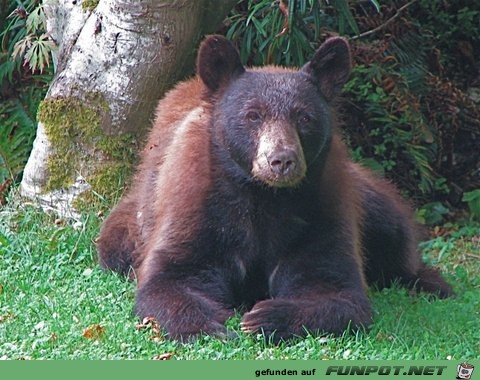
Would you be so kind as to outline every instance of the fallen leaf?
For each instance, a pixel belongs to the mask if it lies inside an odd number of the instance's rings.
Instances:
[[[153,357],[152,359],[155,360],[169,360],[173,357],[173,353],[165,353]]]
[[[4,322],[9,319],[13,317],[13,314],[11,312],[7,311],[7,313],[3,315],[0,315],[0,323]]]
[[[151,331],[153,335],[149,338],[156,342],[159,342],[164,340],[161,328],[155,318],[151,317],[146,317],[144,318],[143,318],[142,322],[136,325],[136,329],[141,330],[146,329],[144,330]]]
[[[82,336],[87,339],[95,340],[99,339],[104,335],[105,329],[105,328],[98,324],[94,324],[89,326],[83,331]]]
[[[142,323],[137,324],[136,327],[138,329],[151,329],[154,333],[158,333],[157,334],[161,332],[161,329],[157,322],[155,318],[151,317],[147,317],[143,318]]]

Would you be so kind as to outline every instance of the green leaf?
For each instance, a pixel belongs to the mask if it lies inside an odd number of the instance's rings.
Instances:
[[[416,216],[417,220],[423,224],[429,225],[433,225],[441,223],[443,221],[444,217],[450,210],[444,206],[441,202],[431,202],[426,204],[419,208],[416,212]]]
[[[8,178],[15,180],[18,175],[22,172],[26,161],[29,155],[35,131],[34,127],[35,123],[27,114],[21,102],[18,100],[0,103],[0,114],[7,115],[2,121],[2,126],[0,129],[0,183],[2,183]]]
[[[27,37],[17,42],[14,46],[13,52],[12,55],[12,59],[15,59],[19,57],[23,57],[24,56],[26,51],[32,46],[32,40],[31,36],[27,36]]]
[[[462,201],[467,202],[476,201],[474,200],[480,199],[480,189],[477,189],[472,191],[464,193],[462,200]]]
[[[471,213],[474,218],[476,218],[480,219],[480,189],[477,189],[472,191],[464,193],[463,198],[462,196],[462,201],[467,202]]]
[[[349,5],[347,0],[335,0],[331,3],[339,13],[339,30],[342,34],[346,32],[345,23],[349,25],[352,30],[356,35],[360,35],[360,31],[356,22],[350,10]]]
[[[47,30],[46,29],[46,21],[42,6],[40,6],[36,8],[28,15],[26,22],[26,28],[27,34],[35,34],[39,31]]]
[[[380,5],[378,1],[376,0],[370,0],[370,1],[374,6],[376,9],[377,13],[380,13]]]

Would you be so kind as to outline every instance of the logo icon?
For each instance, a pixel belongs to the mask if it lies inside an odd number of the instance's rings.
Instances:
[[[456,379],[459,380],[470,380],[474,369],[474,366],[465,362],[463,363],[458,365],[457,368],[457,375]]]

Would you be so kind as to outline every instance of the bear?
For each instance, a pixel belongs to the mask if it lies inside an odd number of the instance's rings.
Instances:
[[[135,311],[139,317],[154,317],[172,339],[190,339],[202,334],[226,336],[225,321],[237,311],[244,312],[240,329],[246,333],[259,333],[278,341],[311,333],[336,334],[368,327],[372,322],[372,311],[366,288],[372,284],[380,289],[395,283],[443,297],[453,296],[454,292],[437,270],[426,266],[421,260],[417,248],[411,209],[391,184],[351,160],[336,122],[335,102],[351,71],[351,55],[348,41],[341,37],[331,37],[321,44],[309,62],[299,69],[273,66],[245,68],[234,45],[222,36],[212,35],[205,38],[198,51],[195,77],[179,84],[159,102],[155,119],[130,189],[104,221],[97,244],[100,266],[137,279]]]

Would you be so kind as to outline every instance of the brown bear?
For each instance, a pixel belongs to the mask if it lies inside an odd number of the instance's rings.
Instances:
[[[241,326],[244,332],[263,332],[277,340],[304,335],[306,331],[339,334],[349,327],[368,326],[372,320],[371,307],[366,294],[367,284],[388,287],[393,281],[443,297],[452,295],[453,291],[436,270],[427,267],[421,262],[416,247],[411,211],[390,184],[352,162],[337,130],[332,102],[349,76],[351,61],[348,43],[340,37],[328,39],[316,52],[311,61],[298,70],[271,66],[248,69],[242,66],[238,53],[232,44],[221,36],[209,36],[202,42],[197,59],[197,77],[178,85],[159,102],[156,118],[131,189],[104,222],[98,243],[99,261],[102,266],[131,276],[137,279],[136,312],[140,317],[155,317],[171,337],[183,339],[201,334],[225,334],[224,322],[237,310],[246,309]]]

